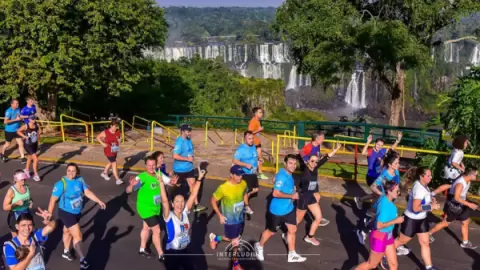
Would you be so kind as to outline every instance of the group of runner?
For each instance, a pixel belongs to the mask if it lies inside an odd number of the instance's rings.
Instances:
[[[411,180],[416,180],[409,192],[408,207],[401,217],[394,202],[400,195],[399,155],[394,150],[403,137],[399,134],[396,142],[387,150],[383,148],[383,139],[377,139],[373,148],[367,149],[372,140],[370,135],[362,153],[368,157],[368,168],[367,181],[373,192],[369,197],[354,198],[358,208],[363,209],[363,202],[373,198],[372,210],[367,212],[372,218],[358,233],[360,242],[364,242],[366,234],[370,236],[370,256],[367,262],[361,264],[355,269],[375,269],[379,263],[385,269],[398,269],[397,255],[407,255],[410,251],[404,246],[417,234],[422,251],[422,256],[427,270],[434,270],[429,245],[434,239],[432,235],[455,220],[462,221],[462,248],[476,248],[468,239],[468,223],[471,209],[476,210],[477,206],[465,199],[471,181],[478,176],[478,168],[465,168],[462,162],[464,149],[469,145],[466,137],[460,136],[452,142],[455,148],[447,165],[449,170],[459,170],[457,178],[433,191],[428,188],[433,175],[428,168],[418,168]],[[138,253],[145,257],[153,257],[146,246],[150,236],[156,251],[158,260],[164,262],[168,269],[195,269],[193,262],[181,256],[190,253],[191,231],[190,213],[209,209],[198,203],[201,184],[207,172],[207,165],[202,161],[196,169],[194,148],[191,138],[192,127],[183,124],[173,150],[173,172],[167,172],[163,153],[158,151],[150,154],[145,158],[145,171],[130,178],[126,189],[127,193],[137,192],[137,212],[142,221]],[[66,166],[66,175],[55,183],[47,210],[37,208],[36,214],[42,218],[45,227],[35,231],[33,221],[34,204],[26,181],[29,177],[26,170],[15,170],[13,177],[14,183],[7,192],[2,208],[9,213],[7,221],[12,232],[12,240],[4,243],[5,263],[12,269],[45,269],[42,245],[57,225],[52,215],[58,202],[57,217],[63,225],[64,258],[72,262],[77,254],[82,269],[90,268],[82,248],[83,241],[79,221],[84,206],[83,199],[84,195],[105,210],[106,205],[90,189],[80,174],[77,164],[71,163]],[[315,236],[318,227],[327,225],[329,221],[323,217],[319,202],[318,169],[330,159],[341,147],[337,144],[329,154],[321,155],[321,147],[325,137],[323,132],[312,134],[312,141],[299,150],[295,147],[296,154],[288,154],[284,159],[284,167],[272,178],[273,188],[266,214],[266,228],[254,245],[256,257],[260,262],[265,260],[264,246],[280,229],[288,248],[287,262],[304,262],[307,258],[295,252],[297,228],[308,212],[312,221],[303,240],[317,247],[321,243]],[[268,179],[261,171],[263,161],[259,136],[263,129],[260,123],[263,113],[262,108],[256,108],[248,130],[244,132],[244,141],[238,148],[233,156],[229,179],[219,186],[210,199],[211,206],[224,228],[224,232],[213,232],[209,234],[210,246],[214,250],[220,242],[228,242],[235,252],[238,248],[247,217],[255,214],[249,203],[252,195],[258,192],[259,178]],[[97,137],[109,162],[100,176],[107,180],[110,168],[118,184],[122,184],[117,171],[116,156],[120,148],[117,120],[113,120]],[[444,220],[431,229],[426,219],[428,212],[440,208],[433,196],[446,190],[449,194],[444,208],[445,214]],[[32,138],[24,134],[35,125],[35,118],[30,113],[26,127],[17,129],[17,135]],[[18,103],[12,103],[7,119],[20,119],[15,113]],[[232,269],[241,270],[237,253],[233,252]],[[162,246],[161,229],[164,228],[166,240],[165,251]],[[301,172],[297,181],[292,177],[299,164]],[[400,234],[396,234],[395,226],[400,226]]]

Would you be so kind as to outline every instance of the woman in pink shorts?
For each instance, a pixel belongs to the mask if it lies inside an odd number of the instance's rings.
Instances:
[[[398,270],[398,264],[394,242],[393,229],[396,224],[401,224],[404,220],[403,216],[398,217],[398,212],[396,207],[393,202],[400,195],[399,187],[395,182],[384,179],[382,182],[383,189],[386,193],[380,197],[377,203],[376,214],[376,227],[370,234],[370,246],[371,252],[368,261],[359,265],[354,269],[359,270],[376,269],[382,258],[385,255],[391,270]]]

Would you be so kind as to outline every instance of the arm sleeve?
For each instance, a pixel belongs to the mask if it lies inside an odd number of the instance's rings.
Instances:
[[[218,200],[222,199],[224,195],[221,187],[223,186],[219,186],[213,194],[213,197],[217,200]]]
[[[28,107],[26,106],[22,108],[20,112],[21,115],[24,116],[28,115],[27,110],[26,108]]]
[[[10,243],[5,243],[3,249],[6,261],[5,263],[10,267],[15,265],[18,264],[18,260],[17,260],[15,255],[15,251],[14,247],[12,247]]]
[[[241,148],[239,148],[235,151],[234,158],[235,160],[239,160],[240,161],[242,157],[242,153]]]
[[[136,191],[141,187],[142,183],[142,181],[140,177],[138,176],[137,175],[136,180],[138,180],[138,183],[132,188]]]
[[[167,171],[166,170],[166,165],[164,164],[163,163],[160,169],[163,174],[168,175]]]
[[[85,191],[89,189],[87,184],[86,184],[84,179],[82,177],[80,180],[82,187],[83,191]]]
[[[5,118],[7,118],[7,120],[10,120],[11,115],[11,111],[10,110],[6,110],[5,114]]]
[[[426,190],[422,188],[423,189],[418,188],[417,184],[412,190],[412,195],[413,199],[423,200],[425,197]]]
[[[318,163],[315,169],[317,170],[326,163],[327,163],[327,162],[330,158],[328,156],[324,156],[320,158]]]
[[[283,192],[283,188],[284,182],[285,181],[284,177],[280,176],[281,175],[276,175],[276,178],[274,186],[274,190],[277,190]]]
[[[34,234],[34,235],[36,239],[36,241],[40,242],[40,243],[44,242],[48,240],[48,234],[47,236],[43,236],[42,234],[42,230],[44,229],[37,229]]]
[[[52,193],[52,195],[59,198],[62,195],[64,187],[63,186],[63,182],[61,181],[57,181],[59,182],[55,183]]]
[[[462,161],[463,157],[463,153],[460,151],[456,150],[454,154],[452,159],[452,163],[454,162],[458,164],[460,164]]]
[[[300,155],[302,154],[297,154],[297,159],[299,163],[300,170],[303,171],[307,168],[306,167],[305,161],[304,161],[302,156]]]
[[[175,154],[176,154],[180,155],[182,151],[182,145],[181,141],[177,139],[177,140],[174,147],[173,152]]]

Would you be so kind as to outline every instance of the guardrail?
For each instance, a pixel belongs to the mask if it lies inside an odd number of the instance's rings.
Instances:
[[[171,134],[173,134],[178,136],[181,135],[177,132],[167,127],[156,121],[152,121],[151,123],[151,127],[150,144],[150,151],[153,151],[154,149],[154,145],[155,137],[154,139],[155,131],[155,126],[158,126],[162,128],[162,131],[165,130],[167,131],[167,136],[162,135],[165,139],[166,142],[163,144],[167,144],[166,145],[173,148],[173,146],[169,144],[168,143],[172,141]]]
[[[65,132],[64,127],[68,125],[69,126],[83,126],[85,127],[86,139],[88,144],[89,142],[89,129],[88,127],[89,123],[80,119],[63,114],[61,114],[60,117],[60,122],[62,138],[62,141],[65,142]],[[71,119],[72,120],[80,122],[78,123],[64,123],[63,118]],[[93,131],[93,126],[92,128],[92,133]]]
[[[147,123],[145,124],[147,125],[143,125],[141,126],[145,126],[147,130],[151,125],[151,123],[152,121],[145,118],[139,117],[141,116],[134,115],[132,121],[132,126],[136,127],[135,126],[135,122],[136,118],[138,123],[138,120],[140,120]]]

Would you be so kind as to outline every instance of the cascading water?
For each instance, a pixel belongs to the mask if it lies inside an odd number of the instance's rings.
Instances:
[[[480,66],[480,43],[479,43],[477,44],[476,44],[469,59],[471,64],[475,66]]]
[[[366,103],[365,99],[366,95],[366,84],[364,75],[364,71],[356,71],[352,73],[351,79],[347,87],[347,90],[345,96],[345,102],[354,108],[366,108]],[[359,96],[361,91],[361,97]]]
[[[445,44],[444,54],[444,58],[445,62],[450,63],[458,63],[459,61],[459,51],[458,44],[453,42],[451,42]]]

